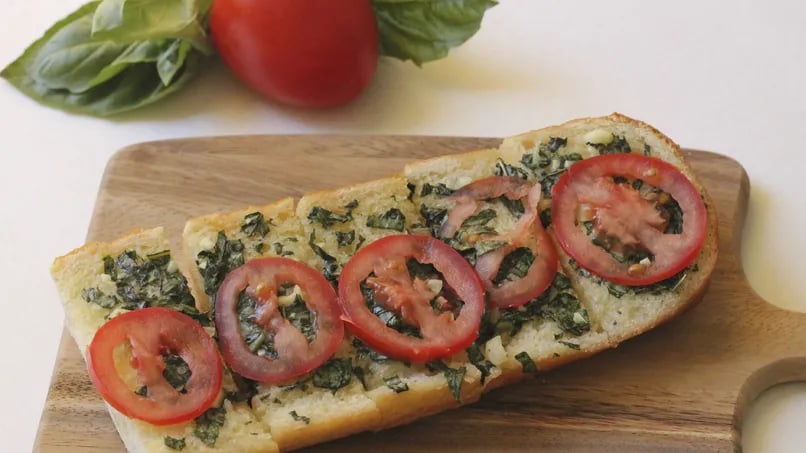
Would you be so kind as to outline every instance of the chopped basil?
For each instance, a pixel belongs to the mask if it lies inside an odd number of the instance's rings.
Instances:
[[[282,391],[286,392],[298,389],[303,392],[309,389],[308,382],[312,379],[308,378],[309,379],[304,379],[296,382],[292,384],[280,386]]]
[[[408,385],[400,379],[397,375],[394,375],[390,377],[385,377],[383,378],[385,385],[396,393],[401,393],[409,390]]]
[[[199,313],[195,307],[195,301],[190,293],[185,277],[177,270],[169,270],[171,256],[168,250],[140,257],[133,249],[122,253],[115,258],[108,256],[103,257],[104,273],[110,276],[116,287],[116,294],[107,294],[96,287],[82,289],[82,297],[86,301],[108,309],[116,309],[133,310],[148,307],[167,307],[188,315],[204,326],[209,325],[209,319],[206,314]]]
[[[626,286],[620,285],[600,279],[597,282],[601,284],[605,284],[609,293],[615,297],[620,298],[627,294],[649,294],[658,295],[668,291],[676,292],[682,285],[685,280],[690,269],[685,268],[671,277],[650,285],[640,286]]]
[[[167,435],[164,439],[164,443],[168,448],[179,451],[183,450],[186,446],[186,442],[184,438],[174,438]]]
[[[551,216],[551,212],[550,208],[548,208],[541,211],[540,212],[540,217],[541,223],[544,228],[546,228],[550,225],[552,220]]]
[[[212,297],[216,294],[218,288],[226,275],[232,270],[244,264],[243,243],[239,240],[228,240],[224,232],[219,230],[215,246],[209,250],[204,250],[198,253],[196,260],[197,267],[203,279],[205,293]]]
[[[586,309],[581,304],[572,289],[570,279],[562,273],[558,273],[549,288],[534,301],[529,303],[528,309],[556,322],[563,331],[576,335],[580,335],[590,330],[590,320]]]
[[[352,344],[356,349],[356,357],[359,359],[368,358],[373,361],[381,363],[389,360],[388,357],[372,349],[364,343],[358,338],[353,338]]]
[[[429,228],[432,236],[436,237],[438,235],[439,231],[447,216],[447,209],[433,208],[428,208],[425,204],[421,204],[419,211],[425,222],[425,226]]]
[[[606,286],[609,293],[615,297],[619,298],[627,294],[642,294],[647,293],[655,295],[659,295],[666,291],[677,291],[680,287],[685,279],[689,271],[696,271],[697,266],[696,262],[691,269],[685,268],[673,276],[665,280],[650,285],[642,286],[625,286],[616,284],[605,280],[580,267],[576,260],[570,259],[568,264],[582,277],[589,278],[595,283]]]
[[[406,185],[409,192],[407,198],[411,202],[416,189],[416,186],[410,182],[406,182],[408,183]]]
[[[346,358],[334,358],[327,361],[314,372],[312,379],[312,384],[316,387],[328,389],[334,393],[339,389],[344,387],[350,383],[353,374],[352,359],[348,357]]]
[[[402,317],[396,313],[383,307],[375,299],[374,290],[366,284],[362,282],[361,289],[366,301],[367,307],[389,327],[401,333],[418,338],[423,338],[418,328],[411,326],[403,321]]]
[[[354,208],[358,206],[357,200],[354,200],[346,205],[345,206],[345,214],[336,214],[329,210],[316,206],[312,208],[307,218],[312,223],[319,223],[323,228],[328,228],[336,223],[345,223],[353,219],[352,212]]]
[[[440,274],[432,264],[421,263],[415,259],[411,259],[407,260],[406,264],[409,275],[413,278],[419,278],[423,280],[433,279],[436,278],[440,278]]]
[[[279,357],[274,344],[274,332],[268,332],[260,325],[256,322],[257,316],[257,300],[244,291],[240,293],[236,307],[239,323],[240,332],[243,339],[250,350],[257,355],[263,357],[270,359],[275,359]]]
[[[264,215],[260,212],[253,212],[245,216],[241,225],[241,231],[251,237],[263,237],[270,231],[269,223],[265,220]]]
[[[136,394],[144,397],[148,396],[148,390],[147,386],[143,385],[134,392]]]
[[[518,308],[502,309],[494,326],[494,332],[511,336],[516,335],[525,323],[536,318],[542,318],[549,319],[557,323],[563,331],[575,335],[580,335],[590,329],[590,323],[587,311],[582,307],[573,290],[569,279],[563,273],[558,273],[547,290],[536,299]]]
[[[283,257],[287,256],[294,255],[293,251],[286,250],[284,245],[280,242],[273,242],[272,247],[274,254]],[[286,238],[289,240],[294,239],[294,242],[296,242],[296,238]]]
[[[561,174],[565,172],[572,162],[583,160],[580,153],[559,154],[558,151],[567,145],[567,138],[555,137],[550,137],[548,142],[540,144],[536,153],[532,152],[526,153],[521,157],[521,163],[533,172],[537,181],[541,184],[542,193],[545,198],[551,198],[551,190],[559,178]]]
[[[520,247],[509,253],[502,261],[497,274],[493,281],[494,285],[499,285],[508,280],[515,280],[523,278],[527,275],[529,269],[535,258],[531,250],[526,247]]]
[[[356,250],[360,249],[366,239],[363,235],[359,235],[358,237],[358,241],[356,245]]]
[[[558,342],[572,349],[576,350],[580,350],[580,344],[568,341],[560,340]]]
[[[309,241],[309,245],[314,252],[316,254],[324,261],[323,274],[327,280],[329,280],[333,286],[337,285],[339,276],[341,271],[341,268],[334,257],[330,255],[315,243],[315,232],[312,232]]]
[[[446,379],[451,393],[456,401],[461,403],[461,388],[466,371],[466,367],[463,366],[457,369],[449,367],[442,361],[435,361],[426,363],[427,370],[434,372],[441,371]]]
[[[515,355],[515,359],[522,364],[522,368],[524,373],[533,373],[537,372],[537,367],[536,365],[530,356],[525,350]]]
[[[85,301],[89,303],[93,303],[103,308],[112,308],[123,302],[113,295],[108,295],[104,293],[98,288],[85,288],[82,293],[82,296]]]
[[[632,183],[632,187],[636,190],[640,190],[643,187],[644,181],[640,179],[635,179]]]
[[[588,145],[596,149],[600,155],[620,153],[630,153],[631,151],[630,145],[624,136],[619,136],[613,133],[612,136],[612,140],[608,143],[585,143]]]
[[[366,226],[373,228],[392,230],[400,232],[404,231],[405,227],[405,216],[398,208],[392,208],[380,216],[370,215],[367,219]]]
[[[507,209],[513,217],[518,218],[522,215],[525,211],[524,205],[522,201],[517,199],[515,200],[509,199],[505,194],[497,198]]]
[[[668,202],[661,206],[662,211],[668,214],[669,219],[668,224],[664,232],[666,234],[681,234],[683,230],[683,213],[677,201],[670,197]]]
[[[644,144],[643,151],[643,155],[646,156],[650,156],[651,150],[651,149],[650,145],[646,144]]]
[[[459,234],[460,236],[475,234],[494,234],[497,232],[487,224],[498,216],[494,209],[488,208],[489,209],[484,209],[466,219],[459,228]]]
[[[496,163],[494,171],[494,176],[513,176],[518,177],[523,179],[527,179],[528,175],[525,170],[519,167],[508,164],[499,158]]]
[[[224,397],[232,402],[246,402],[251,408],[252,404],[252,398],[258,393],[258,383],[250,379],[241,376],[236,373],[232,373],[233,380],[238,390],[225,392]]]
[[[444,183],[440,183],[433,185],[429,183],[425,183],[421,190],[420,196],[425,196],[433,194],[441,197],[448,196],[452,195],[455,191],[447,187]]]
[[[539,146],[542,150],[544,146],[548,152],[555,152],[567,145],[567,137],[550,137],[548,142]]]
[[[496,250],[507,243],[503,241],[489,240],[478,241],[475,245],[475,254],[477,258],[483,255],[492,251]]]
[[[368,386],[367,385],[365,376],[366,372],[363,368],[357,366],[352,369],[353,373],[356,377],[361,383],[364,390],[368,390]]]
[[[316,321],[315,313],[310,310],[303,299],[298,294],[291,305],[280,305],[280,311],[285,319],[293,326],[303,334],[309,342],[313,341],[316,336],[316,329],[315,325]]]
[[[310,423],[310,418],[308,417],[299,415],[296,411],[297,410],[293,410],[289,412],[289,415],[296,421],[300,421],[307,425],[308,424]]]
[[[349,245],[353,243],[355,239],[355,230],[351,230],[348,232],[336,232],[337,242],[339,246],[345,246]]]
[[[187,392],[185,388],[192,374],[187,362],[180,356],[173,354],[163,354],[162,356],[165,366],[162,373],[164,377],[173,388],[181,393],[185,393]]]
[[[214,448],[221,428],[224,424],[227,410],[223,407],[213,407],[209,409],[203,414],[195,419],[195,426],[193,430],[194,436],[198,438],[206,445]]]
[[[473,365],[481,372],[481,383],[484,384],[485,380],[491,373],[491,369],[495,368],[494,364],[485,358],[478,344],[474,343],[467,349],[468,358]]]

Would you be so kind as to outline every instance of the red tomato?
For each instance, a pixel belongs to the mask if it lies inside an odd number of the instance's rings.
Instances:
[[[485,302],[482,284],[471,266],[458,252],[435,238],[422,235],[391,235],[375,241],[358,251],[344,266],[339,281],[339,297],[345,321],[356,336],[376,350],[391,357],[412,362],[421,363],[442,358],[467,348],[477,336]],[[450,311],[439,313],[430,304],[437,294],[420,279],[412,279],[407,270],[407,261],[412,258],[423,264],[431,264],[442,275],[444,283],[463,304],[456,316]],[[407,335],[391,328],[370,310],[361,288],[362,283],[371,281],[376,302],[400,316],[408,325],[419,329],[421,338]]]
[[[698,254],[704,241],[707,224],[707,212],[699,193],[687,178],[675,167],[659,159],[633,154],[610,154],[587,159],[575,164],[559,179],[552,192],[552,227],[561,246],[580,266],[605,279],[620,284],[633,286],[648,285],[672,277],[688,265]],[[611,237],[622,247],[645,249],[653,256],[650,265],[636,267],[635,263],[621,262],[603,248],[596,245],[578,224],[578,210],[581,205],[592,214],[594,228]],[[640,179],[646,185],[657,188],[671,196],[678,204],[682,213],[682,232],[678,234],[665,234],[663,230],[666,223],[654,203],[646,199],[631,184],[616,184],[613,178],[619,176],[632,180]]]
[[[315,269],[292,259],[271,257],[251,260],[228,274],[218,290],[215,305],[215,320],[221,352],[227,364],[237,373],[247,378],[266,383],[276,383],[286,381],[314,370],[334,354],[344,336],[344,328],[335,291],[326,279]],[[242,291],[257,300],[256,317],[252,320],[262,327],[267,335],[272,335],[277,358],[268,358],[257,355],[250,350],[244,340],[237,311],[238,301]],[[279,306],[277,291],[282,284],[294,284],[300,287],[306,306],[313,314],[314,338],[309,342],[305,335],[284,318]]]
[[[516,307],[526,303],[542,294],[550,285],[558,271],[558,259],[552,243],[539,218],[537,209],[541,194],[541,187],[518,177],[494,176],[473,182],[464,186],[450,196],[457,203],[450,212],[440,231],[442,237],[452,237],[467,218],[474,214],[477,209],[477,201],[493,199],[504,196],[511,200],[523,200],[525,209],[512,231],[503,234],[491,236],[486,239],[503,240],[507,244],[478,258],[475,267],[487,291],[490,303],[499,308]],[[504,259],[512,252],[523,247],[528,248],[532,253],[534,260],[523,278],[496,284],[494,280]]]
[[[249,86],[265,96],[287,104],[308,107],[326,107],[344,104],[358,96],[371,81],[377,67],[379,40],[375,16],[370,0],[215,0],[210,13],[210,23],[212,39],[223,60],[238,77]]]
[[[87,361],[91,380],[102,396],[110,405],[128,417],[145,421],[155,425],[167,425],[191,420],[205,412],[212,404],[221,390],[223,367],[214,341],[198,323],[188,316],[171,309],[154,307],[141,309],[119,315],[101,326],[88,347]],[[129,344],[131,348],[131,366],[136,370],[139,385],[147,387],[147,396],[142,396],[124,382],[118,372],[114,358],[116,349]],[[191,373],[182,393],[178,392],[162,375],[166,366],[162,356],[169,353],[180,356],[187,364]]]

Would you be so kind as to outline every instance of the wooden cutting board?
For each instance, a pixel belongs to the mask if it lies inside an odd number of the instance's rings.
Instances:
[[[746,173],[736,161],[710,152],[688,151],[691,162],[715,200],[719,214],[721,253],[709,292],[698,306],[670,323],[594,357],[486,395],[478,403],[384,432],[362,434],[314,447],[308,451],[510,451],[523,450],[590,451],[738,451],[744,409],[761,391],[775,384],[806,379],[806,315],[784,311],[766,303],[753,293],[744,277],[738,256],[739,237],[747,203],[749,185]],[[405,161],[448,153],[497,145],[498,140],[474,138],[346,136],[248,136],[162,141],[131,146],[113,156],[104,175],[87,239],[106,241],[134,227],[165,226],[173,243],[177,245],[184,221],[192,216],[239,208],[248,204],[262,204],[286,196],[379,178],[402,170]],[[116,452],[124,448],[98,395],[90,384],[83,361],[72,339],[64,334],[35,446],[37,452]]]

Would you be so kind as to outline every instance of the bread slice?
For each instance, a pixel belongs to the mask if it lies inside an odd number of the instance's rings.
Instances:
[[[640,153],[661,159],[675,166],[688,178],[701,194],[708,212],[708,230],[702,250],[683,274],[679,282],[669,282],[675,289],[638,294],[633,290],[606,282],[578,269],[560,247],[557,247],[562,265],[587,307],[595,330],[606,333],[608,341],[599,348],[615,346],[623,341],[653,328],[673,318],[700,300],[708,285],[718,254],[718,224],[715,204],[696,176],[677,144],[653,127],[646,123],[615,113],[605,117],[580,119],[506,138],[500,147],[501,157],[507,164],[519,167],[532,179],[541,180],[546,171],[531,171],[523,162],[525,156],[538,156],[541,145],[546,146],[553,137],[566,138],[568,143],[556,151],[557,156],[579,153],[583,158],[599,155],[601,146],[628,146],[631,153]]]
[[[492,332],[481,336],[479,350],[495,366],[489,370],[489,376],[483,385],[486,391],[518,380],[524,376],[524,360],[531,360],[538,369],[545,370],[581,357],[602,342],[603,337],[600,333],[587,331],[588,322],[587,307],[583,304],[576,306],[570,314],[571,326],[564,329],[557,321],[530,312],[527,308],[490,311]],[[454,202],[446,196],[448,192],[480,179],[508,173],[498,149],[488,149],[453,155],[444,156],[408,164],[403,171],[409,184],[415,187],[413,201],[421,212],[453,208]],[[496,216],[488,223],[497,233],[510,232],[518,219],[500,201],[480,201],[476,213],[485,210],[494,210]],[[557,278],[547,294],[548,307],[570,300],[579,301],[578,293],[566,285],[562,275]],[[441,193],[432,187],[440,185],[447,190]],[[458,250],[468,246],[459,242]],[[563,298],[557,298],[558,294],[564,294]],[[573,322],[575,315],[578,322]]]
[[[412,193],[404,177],[398,176],[373,181],[335,190],[313,193],[302,197],[297,208],[297,216],[302,222],[306,237],[313,237],[324,252],[335,258],[339,266],[343,265],[359,248],[385,236],[407,232],[424,232],[421,219],[410,200]],[[458,371],[430,370],[423,364],[405,364],[396,360],[372,360],[364,354],[356,360],[364,370],[367,394],[376,404],[382,417],[381,428],[397,425],[459,405],[448,384],[445,373],[461,373],[460,398],[462,405],[476,401],[481,393],[480,372],[461,354],[446,361],[447,368]],[[322,222],[318,215],[323,209],[345,217],[344,221]],[[355,242],[348,245],[339,245],[338,233],[347,234],[354,232]],[[384,381],[395,377],[408,389],[402,392],[394,390]],[[347,208],[357,200],[357,205]],[[381,219],[391,219],[385,223]]]
[[[111,242],[91,242],[55,260],[51,268],[51,274],[55,282],[65,311],[67,327],[83,356],[95,332],[109,318],[127,311],[112,299],[118,292],[119,285],[105,270],[105,257],[115,259],[126,252],[135,252],[140,259],[149,260],[148,256],[157,254],[167,261],[162,267],[165,271],[161,279],[185,282],[185,277],[180,274],[176,265],[165,252],[170,249],[162,227],[153,229],[133,231]],[[261,425],[247,404],[232,402],[222,398],[225,393],[238,391],[230,375],[227,371],[221,397],[214,407],[225,413],[223,424],[219,428],[217,437],[203,436],[208,442],[219,446],[226,445],[228,451],[256,452],[273,452],[279,449],[268,430]],[[186,452],[222,451],[205,443],[194,431],[202,423],[194,421],[167,426],[157,426],[129,418],[107,405],[112,419],[128,451],[133,452],[174,452],[166,443],[167,437],[184,441]],[[134,382],[134,370],[122,370],[124,380]],[[184,287],[186,300],[192,300]],[[158,304],[168,304],[169,300],[160,300]]]
[[[197,304],[205,311],[212,307],[211,298],[221,283],[214,278],[229,271],[226,257],[222,260],[208,259],[204,256],[221,256],[222,244],[228,243],[242,254],[242,260],[234,260],[230,264],[268,256],[282,256],[300,261],[321,270],[322,264],[309,245],[299,220],[296,216],[293,198],[287,198],[265,206],[254,206],[232,212],[213,214],[192,219],[186,223],[183,234],[183,249],[188,262],[184,265],[190,270],[192,291],[196,296]],[[350,383],[334,392],[310,384],[311,376],[307,375],[283,385],[258,384],[250,401],[256,417],[267,427],[282,450],[286,451],[362,431],[376,429],[380,424],[380,416],[374,402],[364,394],[364,390],[358,379],[351,379]],[[336,355],[337,358],[349,358],[355,355],[350,341],[345,341]],[[210,265],[220,268],[220,272],[204,272]]]

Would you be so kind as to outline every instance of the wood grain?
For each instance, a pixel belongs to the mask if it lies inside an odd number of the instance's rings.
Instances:
[[[308,449],[312,452],[341,451],[524,451],[725,451],[740,450],[742,418],[748,403],[771,385],[806,379],[806,315],[777,309],[755,295],[744,278],[738,254],[739,235],[746,210],[749,182],[739,163],[709,152],[688,151],[691,162],[715,200],[719,211],[721,255],[709,290],[701,304],[670,323],[594,357],[486,395],[478,403],[384,432],[361,434]],[[109,162],[100,190],[87,239],[108,240],[136,227],[165,226],[173,243],[177,245],[184,221],[192,216],[268,202],[282,197],[369,180],[400,172],[404,163],[413,159],[497,145],[496,139],[435,137],[317,136],[247,136],[163,141],[137,145],[118,152]],[[90,384],[82,360],[72,339],[64,334],[34,450],[41,452],[68,452],[123,451],[123,447],[101,401]]]

